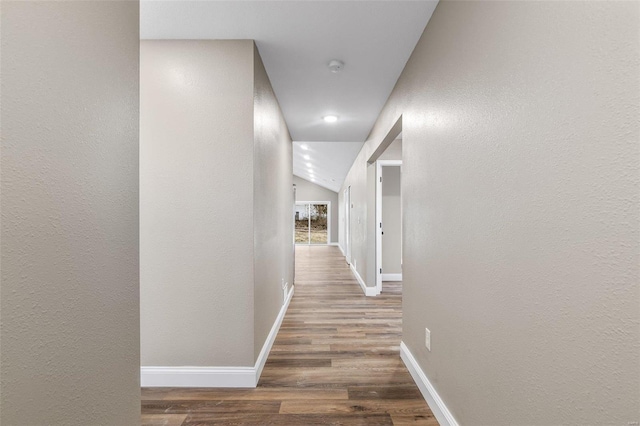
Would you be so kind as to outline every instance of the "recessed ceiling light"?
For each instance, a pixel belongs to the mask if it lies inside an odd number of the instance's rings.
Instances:
[[[304,144],[300,146],[302,148],[300,149],[307,150],[308,150],[308,146],[305,144]]]
[[[310,180],[313,182],[315,182],[315,178],[311,177]]]
[[[309,155],[305,155],[302,157],[306,160],[309,160],[310,158],[310,156]]]
[[[323,117],[323,120],[328,123],[333,123],[337,121],[338,119],[338,117],[334,115],[328,115]]]
[[[312,163],[306,163],[306,166],[310,168],[312,167]]]

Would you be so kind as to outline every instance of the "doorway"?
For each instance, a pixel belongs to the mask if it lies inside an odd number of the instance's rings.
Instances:
[[[297,202],[295,213],[295,243],[305,245],[328,244],[330,232],[330,202]]]
[[[374,203],[368,202],[368,209],[373,212],[368,221],[368,235],[375,242],[368,252],[368,258],[372,264],[369,271],[375,294],[380,294],[382,290],[383,274],[383,260],[384,256],[383,237],[385,233],[383,217],[383,167],[401,167],[403,155],[402,142],[402,115],[400,115],[383,140],[367,160],[367,178],[368,186],[367,191]],[[386,280],[401,281],[402,275],[388,273],[384,276]],[[401,221],[397,232],[400,239],[400,260],[402,255],[402,229]],[[400,205],[400,212],[398,220],[402,220],[401,202]]]
[[[350,217],[351,203],[351,188],[349,185],[344,191],[344,213],[345,235],[345,256],[347,264],[351,265],[351,221]]]
[[[382,281],[402,281],[402,212],[401,189],[401,160],[377,160],[376,165],[376,229],[376,285],[378,293],[382,292]]]

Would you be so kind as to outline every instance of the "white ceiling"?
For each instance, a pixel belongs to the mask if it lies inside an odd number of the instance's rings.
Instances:
[[[407,1],[400,0],[384,1],[289,1],[141,0],[141,39],[254,39],[259,50],[293,139],[299,141],[343,142],[330,149],[318,146],[318,150],[326,155],[326,176],[318,169],[318,176],[328,182],[340,182],[332,187],[339,189],[349,167],[342,176],[337,174],[342,158],[353,157],[354,142],[363,142],[366,138],[438,2],[433,0]],[[345,62],[344,71],[333,74],[326,65],[334,58]],[[338,121],[332,124],[324,123],[322,116],[338,115]],[[302,169],[299,159],[294,159],[294,173]]]
[[[294,142],[293,147],[293,171],[294,175],[301,177],[333,191],[338,192],[343,182],[345,177],[359,152],[362,146],[363,142],[345,142],[341,143],[331,142]],[[305,156],[309,156],[308,160]]]

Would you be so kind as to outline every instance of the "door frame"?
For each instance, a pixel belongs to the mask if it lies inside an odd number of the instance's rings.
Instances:
[[[331,244],[331,201],[296,201],[294,205],[309,205],[313,204],[322,205],[327,205],[327,243],[323,244],[321,243],[310,243],[310,234],[311,230],[309,221],[309,237],[307,243],[303,243],[295,242],[295,227],[294,230],[294,244],[297,245],[319,246]],[[310,221],[310,214],[309,219]]]
[[[375,171],[370,172],[375,174],[374,180],[376,181],[375,188],[367,186],[367,196],[374,199],[375,209],[374,215],[369,215],[369,217],[375,216],[372,224],[368,219],[367,236],[376,240],[373,255],[368,249],[367,259],[374,267],[374,273],[371,278],[368,276],[367,281],[375,280],[374,282],[376,291],[374,295],[380,294],[382,287],[382,278],[380,273],[381,263],[381,234],[378,215],[381,215],[381,211],[378,207],[379,200],[381,201],[381,188],[379,178],[378,165],[375,165]],[[403,115],[400,114],[387,134],[367,160],[367,179],[369,183],[370,175],[369,170],[379,161],[392,161],[390,160],[378,160],[384,152],[403,131]],[[371,212],[374,208],[369,198],[366,205],[367,212]],[[402,160],[392,160],[396,162]],[[367,241],[367,245],[371,244]]]
[[[375,198],[376,202],[375,212],[376,240],[376,266],[375,270],[376,274],[376,290],[379,295],[382,291],[382,238],[383,228],[382,205],[382,168],[392,166],[399,167],[402,172],[402,160],[376,160],[376,194]]]
[[[351,216],[350,212],[351,208],[351,186],[347,186],[344,191],[345,225],[345,257],[347,264],[351,265]]]

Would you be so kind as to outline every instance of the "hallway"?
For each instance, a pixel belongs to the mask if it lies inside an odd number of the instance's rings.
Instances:
[[[296,282],[295,293],[256,389],[221,389],[159,388],[142,390],[142,423],[149,426],[228,425],[438,425],[436,421],[399,357],[399,346],[401,334],[401,283],[385,283],[385,292],[379,296],[366,299],[336,246],[297,246],[296,251]]]

